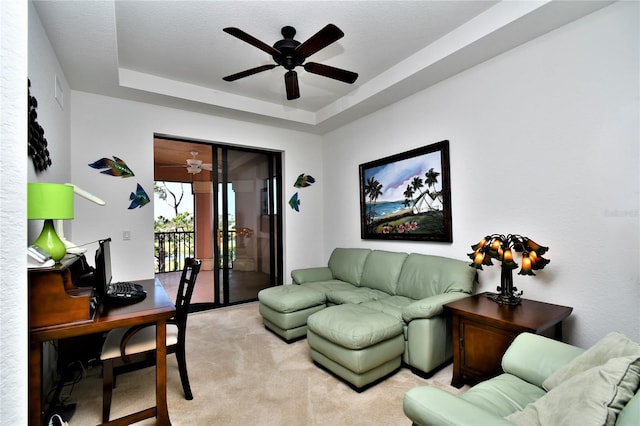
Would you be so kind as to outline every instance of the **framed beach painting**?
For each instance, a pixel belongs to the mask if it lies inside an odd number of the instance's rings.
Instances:
[[[452,242],[451,200],[449,157],[449,141],[445,140],[440,142],[359,165],[361,218],[361,239],[436,241],[441,242]]]

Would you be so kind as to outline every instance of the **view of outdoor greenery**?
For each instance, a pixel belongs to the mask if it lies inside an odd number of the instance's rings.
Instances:
[[[179,212],[179,207],[184,197],[184,185],[173,185],[170,187],[165,181],[154,182],[154,193],[158,194],[158,197],[171,207],[174,213],[173,218],[168,218],[164,216],[160,215],[155,218],[154,227],[154,232],[190,231],[194,230],[193,214],[189,211]],[[181,193],[176,193],[178,188]]]
[[[166,217],[158,214],[154,221],[154,251],[156,272],[180,271],[183,267],[183,258],[195,256],[195,246],[193,205],[187,207],[187,211],[179,212],[179,206],[183,202],[185,194],[185,184],[156,181],[154,185],[154,193],[171,208],[171,217]]]
[[[155,181],[154,190],[156,202],[154,225],[154,251],[156,272],[169,272],[182,270],[184,257],[195,256],[195,234],[193,204],[190,192],[190,183]],[[228,256],[231,262],[235,259],[236,249],[235,215],[229,214],[229,221]],[[229,211],[235,211],[235,200],[231,186],[229,184]],[[222,228],[221,218],[218,227]]]

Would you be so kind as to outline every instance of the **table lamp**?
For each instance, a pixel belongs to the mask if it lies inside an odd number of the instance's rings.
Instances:
[[[522,258],[521,269],[518,275],[536,275],[533,271],[543,269],[550,261],[541,256],[548,251],[548,247],[543,247],[527,237],[515,234],[510,234],[506,236],[499,234],[485,236],[478,244],[472,246],[474,252],[467,255],[474,261],[469,266],[482,271],[482,266],[493,265],[492,259],[501,262],[501,283],[497,288],[498,294],[488,297],[499,304],[515,305],[520,304],[522,292],[513,286],[513,280],[512,271],[518,268],[518,264],[514,260],[513,252],[521,253]]]
[[[73,197],[74,191],[72,186],[62,184],[44,183],[28,183],[27,204],[28,220],[34,220],[39,219],[44,221],[43,229],[39,236],[33,243],[50,254],[52,259],[58,262],[66,255],[66,247],[57,234],[52,220],[61,219],[73,219],[74,215],[74,202]]]

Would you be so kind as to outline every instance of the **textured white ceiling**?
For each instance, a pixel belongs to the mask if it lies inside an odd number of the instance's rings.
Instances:
[[[73,1],[34,1],[35,6],[71,87],[78,90],[257,120],[275,120],[281,125],[307,128],[321,132],[329,130],[426,87],[601,7],[610,2],[583,1],[366,1]],[[296,69],[299,76],[301,98],[286,101],[282,66],[232,82],[224,82],[221,77],[273,62],[268,54],[222,31],[225,26],[237,27],[270,45],[281,39],[280,29],[287,24],[297,29],[296,40],[303,42],[329,23],[337,25],[345,34],[343,38],[311,56],[308,60],[357,72],[360,78],[351,85]]]

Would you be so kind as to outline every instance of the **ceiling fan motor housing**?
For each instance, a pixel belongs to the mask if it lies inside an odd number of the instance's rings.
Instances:
[[[295,67],[303,64],[306,58],[302,53],[295,50],[301,43],[293,38],[297,32],[292,26],[284,26],[281,31],[284,38],[276,43],[272,46],[281,53],[278,55],[274,54],[272,56],[275,62],[290,71],[294,69]]]

